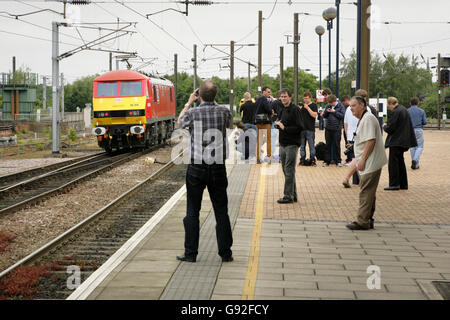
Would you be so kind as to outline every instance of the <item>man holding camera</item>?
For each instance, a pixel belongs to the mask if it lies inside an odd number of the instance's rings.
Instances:
[[[228,183],[225,162],[227,155],[227,141],[226,128],[232,128],[233,118],[231,111],[227,108],[216,104],[215,99],[218,89],[216,84],[210,80],[205,80],[198,89],[191,94],[188,101],[178,117],[179,128],[189,127],[191,140],[190,147],[191,162],[188,166],[186,176],[187,202],[187,213],[183,220],[185,231],[185,253],[176,257],[179,261],[195,262],[198,254],[199,238],[199,216],[204,188],[207,188],[211,199],[217,224],[216,230],[219,253],[223,262],[233,261],[231,248],[233,240],[228,211],[227,187]],[[196,108],[189,108],[199,97],[202,103]],[[206,131],[213,131],[218,133],[217,135],[207,136]],[[209,154],[206,148],[210,149]]]
[[[297,202],[297,194],[295,178],[295,171],[298,149],[301,143],[300,136],[303,126],[300,109],[291,102],[292,96],[291,92],[287,89],[282,89],[280,92],[280,97],[283,107],[280,111],[277,122],[275,120],[275,125],[279,131],[279,136],[280,154],[282,167],[285,178],[284,193],[284,197],[276,201],[281,204]]]
[[[315,120],[317,116],[317,105],[312,102],[312,96],[310,92],[306,90],[303,95],[304,104],[299,106],[301,115],[303,120],[304,128],[301,133],[300,159],[299,165],[305,165],[306,151],[306,142],[308,142],[310,156],[309,161],[311,166],[316,166],[315,153]]]
[[[341,160],[341,151],[340,147],[341,133],[341,123],[344,118],[345,110],[342,104],[338,102],[336,96],[331,94],[327,97],[328,103],[323,113],[323,117],[327,120],[325,128],[325,137],[327,148],[327,152],[325,160],[323,164],[324,167],[328,166],[333,159],[338,167],[342,167]]]
[[[354,148],[357,170],[359,171],[360,179],[359,208],[358,210],[357,221],[350,223],[346,227],[351,230],[364,230],[373,229],[374,220],[373,217],[375,211],[376,193],[380,178],[382,167],[387,163],[387,159],[384,148],[383,139],[379,127],[378,121],[374,115],[366,109],[366,100],[360,96],[356,96],[351,99],[350,104],[351,110],[354,116],[359,120],[354,138]]]

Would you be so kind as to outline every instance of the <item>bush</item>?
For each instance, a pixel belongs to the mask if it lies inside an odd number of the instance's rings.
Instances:
[[[37,144],[36,146],[36,150],[41,151],[45,150],[44,149],[44,145],[42,144]]]
[[[69,140],[73,142],[77,140],[77,132],[74,128],[70,128],[70,129],[67,136]]]

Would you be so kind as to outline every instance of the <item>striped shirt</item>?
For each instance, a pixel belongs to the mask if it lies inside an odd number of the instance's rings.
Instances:
[[[231,111],[227,108],[223,106],[216,105],[212,102],[202,102],[199,106],[189,109],[179,120],[180,128],[184,128],[189,127],[190,137],[190,150],[191,160],[193,164],[200,164],[204,163],[209,164],[224,164],[228,154],[228,148],[226,130],[228,128],[232,128],[233,118]]]

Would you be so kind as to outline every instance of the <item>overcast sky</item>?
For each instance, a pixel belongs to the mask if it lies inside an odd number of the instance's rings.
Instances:
[[[229,44],[231,40],[244,44],[257,43],[258,9],[263,11],[263,72],[275,76],[279,71],[279,48],[284,45],[286,66],[293,66],[293,46],[286,43],[286,35],[293,35],[293,13],[309,13],[299,15],[299,28],[301,35],[299,66],[318,76],[319,72],[318,38],[314,28],[319,25],[327,26],[321,15],[324,9],[335,5],[334,1],[319,0],[315,1],[282,1],[220,0],[209,6],[189,6],[189,16],[173,11],[167,11],[151,16],[150,21],[140,16],[170,8],[184,10],[186,6],[169,1],[121,0],[128,8],[113,0],[92,0],[91,5],[79,6],[68,5],[71,22],[79,20],[84,23],[116,22],[118,17],[121,21],[137,22],[137,26],[126,29],[137,33],[100,45],[101,49],[118,49],[122,51],[137,52],[141,58],[156,58],[144,71],[162,74],[173,74],[173,55],[178,53],[179,71],[192,72],[193,45],[197,43],[199,64],[198,75],[204,79],[214,75],[223,78],[229,78],[228,60],[222,60],[226,55],[210,47],[205,48],[205,44]],[[434,57],[439,53],[450,56],[450,0],[372,0],[372,12],[371,49],[382,55],[389,52],[418,56],[423,55],[424,59]],[[63,21],[62,16],[51,12],[44,12],[15,19],[6,13],[21,14],[47,8],[62,12],[64,5],[48,0],[24,0],[20,1],[0,0],[0,71],[9,72],[12,68],[12,57],[16,56],[18,67],[24,66],[41,75],[51,76],[52,35],[51,30],[52,21]],[[70,82],[87,75],[106,72],[109,67],[109,54],[105,52],[83,51],[60,61],[60,70]],[[350,1],[343,0],[341,6],[340,33],[340,51],[346,58],[356,46],[356,6]],[[61,27],[60,32],[60,54],[84,44],[75,28]],[[244,47],[235,53],[237,58],[257,64],[257,47]],[[322,38],[322,77],[328,73],[328,31]],[[77,28],[86,43],[106,34],[108,31]],[[237,76],[247,76],[247,64],[241,61],[235,61],[235,72]],[[332,32],[332,71],[336,66],[336,23]],[[436,60],[430,60],[431,67],[436,65]],[[229,47],[218,47],[228,53]],[[103,25],[115,29],[118,25]],[[252,76],[256,76],[256,70],[252,68]],[[140,65],[139,61],[133,61],[134,66]],[[385,20],[393,23],[384,24]]]

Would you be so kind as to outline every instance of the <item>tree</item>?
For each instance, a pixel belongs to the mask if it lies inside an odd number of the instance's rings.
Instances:
[[[65,85],[64,90],[64,97],[65,111],[71,112],[75,112],[77,107],[84,108],[86,103],[92,103],[93,89],[93,81],[99,75],[91,75],[77,80],[71,84]]]
[[[403,55],[397,56],[391,53],[384,56],[384,60],[377,54],[372,53],[371,55],[369,68],[370,72],[369,81],[369,95],[374,98],[379,93],[383,93],[384,97],[394,96],[398,99],[400,104],[408,106],[411,98],[415,96],[417,97],[425,95],[432,86],[432,74],[426,69],[419,67],[418,59],[408,57]],[[356,54],[353,50],[349,58],[341,61],[340,76],[340,95],[351,94],[351,81],[356,79]],[[331,74],[331,89],[335,89],[335,73]],[[324,79],[324,83],[328,83],[328,76]]]

